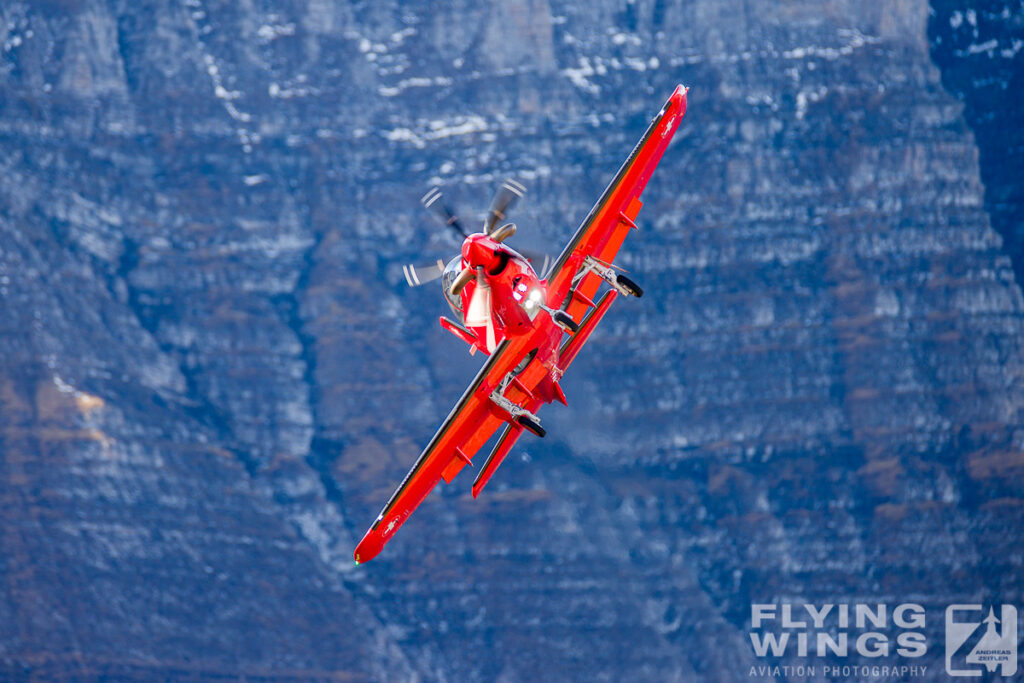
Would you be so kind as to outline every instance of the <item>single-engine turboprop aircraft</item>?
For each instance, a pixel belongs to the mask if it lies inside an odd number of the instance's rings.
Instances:
[[[498,226],[510,204],[523,194],[522,185],[507,180],[494,201],[482,232],[465,236],[460,255],[448,263],[419,268],[405,266],[405,277],[412,285],[441,277],[446,298],[462,322],[440,317],[444,329],[490,356],[357,546],[353,555],[357,564],[373,559],[442,478],[449,484],[500,427],[506,427],[473,483],[472,494],[475,499],[525,429],[543,438],[545,432],[536,413],[541,405],[554,401],[567,402],[558,382],[618,295],[642,296],[642,289],[611,265],[627,234],[636,227],[635,220],[642,205],[639,198],[685,114],[687,88],[678,86],[549,271],[541,279],[527,258],[503,243],[517,231],[512,222]],[[449,225],[464,233],[453,214],[444,208],[436,188],[422,199],[427,207],[440,207]],[[596,296],[602,285],[608,285],[600,299]]]

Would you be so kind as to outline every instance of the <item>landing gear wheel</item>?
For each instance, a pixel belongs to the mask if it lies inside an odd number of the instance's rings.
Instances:
[[[537,421],[526,415],[522,415],[516,418],[516,422],[527,430],[539,437],[542,438],[546,435],[546,430]]]
[[[578,330],[579,326],[567,312],[559,310],[552,313],[552,318],[555,323],[571,334],[575,334]]]
[[[643,296],[643,289],[628,277],[622,274],[616,274],[616,281],[618,285],[626,290],[629,295],[639,298]]]

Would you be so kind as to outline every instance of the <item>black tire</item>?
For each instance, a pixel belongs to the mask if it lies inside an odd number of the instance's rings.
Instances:
[[[626,290],[629,295],[639,298],[643,296],[643,289],[631,279],[622,274],[616,274],[616,281],[618,285]]]
[[[554,322],[564,329],[574,334],[578,331],[579,327],[575,321],[567,312],[560,310],[554,312],[552,317]]]
[[[546,435],[546,431],[539,423],[530,417],[525,415],[520,415],[516,420],[516,422],[527,430],[539,437],[542,438]]]

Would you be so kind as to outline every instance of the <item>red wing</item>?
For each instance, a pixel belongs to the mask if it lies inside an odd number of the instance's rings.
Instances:
[[[443,478],[449,483],[458,472],[505,421],[494,414],[488,394],[509,369],[518,347],[514,348],[506,340],[493,352],[376,519],[355,550],[354,556],[357,563],[368,561],[376,556],[397,530]]]
[[[674,134],[686,110],[686,89],[679,85],[657,116],[555,263],[548,278],[549,305],[558,308],[568,293],[585,257],[590,256],[606,263],[612,262],[630,229],[635,228],[634,221],[642,205],[639,198]],[[589,299],[594,297],[602,278],[589,272],[575,288],[575,294],[566,309],[577,321],[589,307]]]

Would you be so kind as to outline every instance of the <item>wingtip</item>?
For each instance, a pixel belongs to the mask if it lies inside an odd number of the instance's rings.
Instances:
[[[690,88],[679,83],[676,88],[671,97],[670,102],[674,101],[678,103],[679,112],[680,116],[686,115],[685,114],[688,102],[687,95]]]
[[[379,553],[384,545],[379,535],[375,534],[373,529],[371,528],[356,547],[353,554],[354,560],[357,565],[365,563],[375,558]]]
[[[671,110],[678,109],[679,115],[684,115],[687,107],[687,95],[689,88],[681,84],[678,84],[672,94],[666,102],[660,113],[665,114]]]

